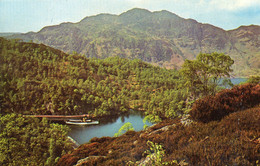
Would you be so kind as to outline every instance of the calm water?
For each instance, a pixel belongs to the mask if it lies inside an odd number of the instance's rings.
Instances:
[[[80,144],[82,144],[88,142],[91,138],[96,137],[110,136],[110,137],[114,136],[115,132],[116,134],[121,127],[121,126],[128,122],[132,123],[133,127],[134,127],[135,131],[139,131],[143,129],[144,124],[143,123],[143,116],[137,112],[132,111],[130,115],[126,116],[116,117],[118,118],[113,118],[101,119],[99,125],[84,126],[70,125],[69,126],[71,129],[69,136],[73,138],[75,140]],[[244,82],[248,79],[244,78],[234,78],[230,80],[234,85],[239,84],[240,82]],[[149,124],[146,122],[147,126],[152,124]]]
[[[234,85],[236,85],[242,82],[246,82],[247,80],[247,78],[232,78],[231,81]]]
[[[142,130],[144,125],[143,120],[143,116],[133,111],[130,115],[126,116],[122,116],[117,118],[113,118],[101,119],[99,125],[82,126],[72,125],[68,125],[71,129],[69,136],[71,137],[80,144],[82,144],[88,142],[91,138],[96,137],[110,136],[110,137],[114,136],[114,134],[118,132],[118,131],[124,124],[128,122],[132,123],[133,126],[136,132]],[[146,122],[147,126],[152,124]]]
[[[231,78],[231,82],[235,85],[236,85],[242,82],[246,82],[247,80],[247,78]],[[226,88],[232,88],[229,86],[223,86]],[[221,84],[223,79],[219,79],[221,80],[220,82]]]

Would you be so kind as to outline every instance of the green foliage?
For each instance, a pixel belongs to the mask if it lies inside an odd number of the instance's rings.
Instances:
[[[196,60],[186,60],[182,67],[181,72],[184,77],[186,80],[186,86],[190,89],[191,93],[195,98],[201,95],[205,96],[208,95],[213,95],[216,93],[216,89],[221,77],[229,77],[230,75],[231,70],[232,72],[231,66],[234,62],[229,56],[221,53],[217,53],[205,54],[200,53],[196,58]]]
[[[20,115],[14,114],[9,114],[0,117],[1,132],[0,133],[0,165],[50,165],[54,165],[61,156],[67,153],[72,150],[71,145],[67,139],[68,127],[57,124],[50,124],[45,118],[41,121],[35,118],[29,118],[31,119],[24,118]]]
[[[245,82],[255,84],[260,84],[260,76],[250,76],[248,80]]]
[[[129,122],[125,123],[118,131],[118,133],[115,133],[114,136],[117,137],[128,131],[134,131],[134,129],[131,123]]]
[[[89,59],[75,53],[71,55],[66,54],[58,50],[39,44],[10,41],[0,38],[0,56],[1,60],[0,71],[0,100],[1,104],[0,108],[2,113],[7,113],[14,112],[24,114],[81,114],[86,113],[98,116],[116,115],[126,112],[130,109],[135,109],[144,110],[147,115],[153,115],[156,121],[166,118],[179,116],[183,113],[183,109],[186,105],[185,101],[188,94],[185,88],[179,86],[183,82],[181,77],[176,70],[168,70],[145,63],[140,60],[129,60],[117,57],[110,57],[102,60],[93,58]]]
[[[143,165],[154,165],[158,166],[167,165],[179,165],[184,166],[189,164],[184,161],[184,160],[179,163],[178,162],[177,160],[173,160],[169,162],[167,162],[163,161],[163,157],[164,159],[166,154],[164,149],[163,146],[148,140],[147,143],[149,150],[147,150],[143,153],[147,155],[146,158],[146,159],[150,159]]]
[[[152,120],[154,119],[149,117],[151,116],[147,115],[149,116],[145,116],[143,119],[143,125],[144,123],[143,129],[147,129],[145,128],[149,127],[146,123],[146,122],[153,123]]]
[[[147,144],[149,148],[150,149],[144,152],[144,153],[148,155],[146,156],[150,159],[149,163],[152,165],[161,166],[159,165],[164,165],[166,164],[162,162],[162,158],[165,156],[165,152],[162,146],[163,145],[159,145],[156,143],[154,143],[150,141],[147,141]]]
[[[161,120],[158,116],[151,114],[146,116],[145,116],[143,120],[144,126],[144,128],[148,127],[146,124],[146,122],[155,123],[157,123],[161,121]]]

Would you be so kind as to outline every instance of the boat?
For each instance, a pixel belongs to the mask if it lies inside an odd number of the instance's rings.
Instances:
[[[67,124],[76,125],[92,125],[99,124],[99,121],[87,120],[83,121],[83,120],[74,119],[70,119],[64,122]]]

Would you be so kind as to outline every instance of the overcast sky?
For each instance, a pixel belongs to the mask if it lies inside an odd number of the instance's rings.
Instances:
[[[208,23],[217,26],[226,30],[235,29],[242,25],[252,25],[250,24],[260,25],[260,0],[0,0],[0,32],[27,32],[32,31],[37,32],[45,26],[54,25],[64,22],[78,22],[85,17],[95,15],[102,13],[120,14],[121,13],[136,7],[143,8],[153,11],[167,10],[184,18],[191,18],[203,23]]]

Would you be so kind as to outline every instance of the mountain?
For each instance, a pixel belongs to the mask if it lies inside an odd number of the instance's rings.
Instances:
[[[234,67],[234,76],[246,76],[260,73],[260,26],[256,25],[242,26],[234,30],[227,31],[209,24],[203,24],[191,19],[185,19],[165,10],[161,11],[151,12],[147,10],[135,8],[119,15],[103,14],[87,17],[77,23],[63,23],[59,25],[45,27],[37,33],[31,32],[19,35],[13,35],[12,38],[18,38],[29,41],[45,44],[64,51],[68,53],[75,51],[88,57],[105,58],[111,56],[120,56],[126,58],[133,59],[138,58],[150,63],[168,68],[179,68],[183,63],[185,59],[194,59],[199,53],[222,52],[231,56],[235,61]]]
[[[3,32],[5,33],[0,33],[0,37],[8,37],[8,36],[21,34],[22,33],[14,32],[5,32],[7,33]]]

